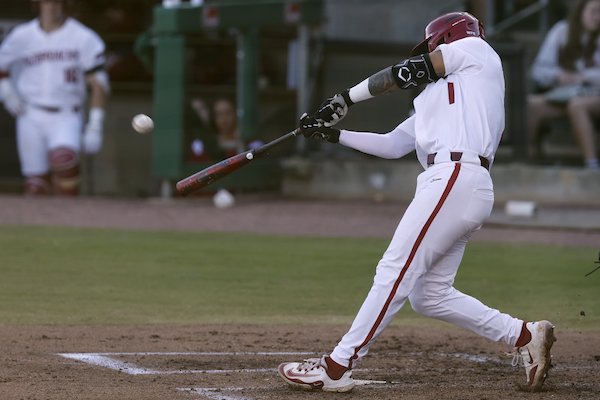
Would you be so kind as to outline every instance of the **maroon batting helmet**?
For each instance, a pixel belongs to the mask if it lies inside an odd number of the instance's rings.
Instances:
[[[477,18],[466,12],[451,12],[438,17],[429,23],[425,29],[425,39],[413,48],[412,54],[415,55],[432,52],[442,43],[450,43],[468,37],[480,37],[485,40],[485,35],[483,26]]]

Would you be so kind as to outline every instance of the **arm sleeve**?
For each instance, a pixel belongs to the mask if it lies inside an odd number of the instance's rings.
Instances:
[[[96,71],[104,68],[105,62],[105,45],[101,38],[94,32],[90,32],[90,34],[86,40],[85,51],[82,58],[82,64],[85,72],[88,73]]]
[[[383,134],[368,132],[359,132],[346,130],[342,130],[340,134],[340,143],[346,146],[370,155],[388,159],[395,159],[400,158],[414,150],[415,150],[415,135],[414,130],[415,120],[415,116],[413,115],[399,125],[393,130],[387,133]]]
[[[18,31],[18,28],[15,28],[3,41],[0,46],[0,70],[7,72],[11,69],[12,64],[15,62],[17,56],[18,42],[16,31]]]
[[[565,42],[567,33],[568,25],[565,21],[561,21],[554,26],[547,34],[533,63],[531,69],[531,77],[534,82],[543,87],[547,88],[555,85],[558,78],[562,70],[559,64],[558,59],[560,48]]]

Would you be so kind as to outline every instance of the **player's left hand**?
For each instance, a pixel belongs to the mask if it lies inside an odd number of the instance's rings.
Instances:
[[[311,117],[305,112],[301,117],[299,125],[300,130],[304,137],[309,138],[314,138],[323,140],[332,143],[338,143],[339,141],[340,130],[324,126],[322,123],[318,122],[315,117]]]
[[[9,79],[0,79],[0,98],[4,103],[5,108],[14,118],[24,113],[26,108],[26,104],[13,86]]]
[[[341,94],[337,94],[329,98],[319,106],[319,108],[314,116],[318,122],[326,127],[330,127],[336,124],[346,116],[349,106],[353,104],[348,96],[348,91]]]
[[[86,154],[96,154],[100,151],[102,147],[103,139],[102,129],[94,126],[88,123],[84,131],[83,138],[83,149]]]
[[[97,154],[101,150],[103,141],[103,129],[104,111],[99,109],[92,109],[90,112],[89,118],[84,130],[83,137],[83,151],[87,154]]]

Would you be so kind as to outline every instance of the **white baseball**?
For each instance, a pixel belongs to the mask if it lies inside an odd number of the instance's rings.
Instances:
[[[252,160],[253,158],[253,153],[250,152],[246,154],[246,158],[249,160]]]
[[[138,114],[133,117],[132,122],[132,126],[135,131],[141,134],[146,134],[153,130],[154,126],[153,120],[148,116],[144,114]]]

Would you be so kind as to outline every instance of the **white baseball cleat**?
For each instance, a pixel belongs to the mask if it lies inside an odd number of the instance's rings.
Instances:
[[[548,321],[528,322],[525,327],[531,332],[531,341],[522,347],[517,348],[513,361],[513,366],[518,366],[521,361],[525,369],[527,379],[527,383],[529,390],[534,391],[540,390],[546,378],[551,365],[551,355],[550,350],[556,340],[554,333],[554,326]]]
[[[305,359],[303,363],[295,362],[281,363],[278,368],[278,372],[282,379],[292,386],[307,390],[319,389],[330,392],[346,392],[351,390],[355,385],[352,375],[352,370],[346,370],[339,379],[332,379],[327,372],[327,364],[325,360],[325,356],[318,358]]]

